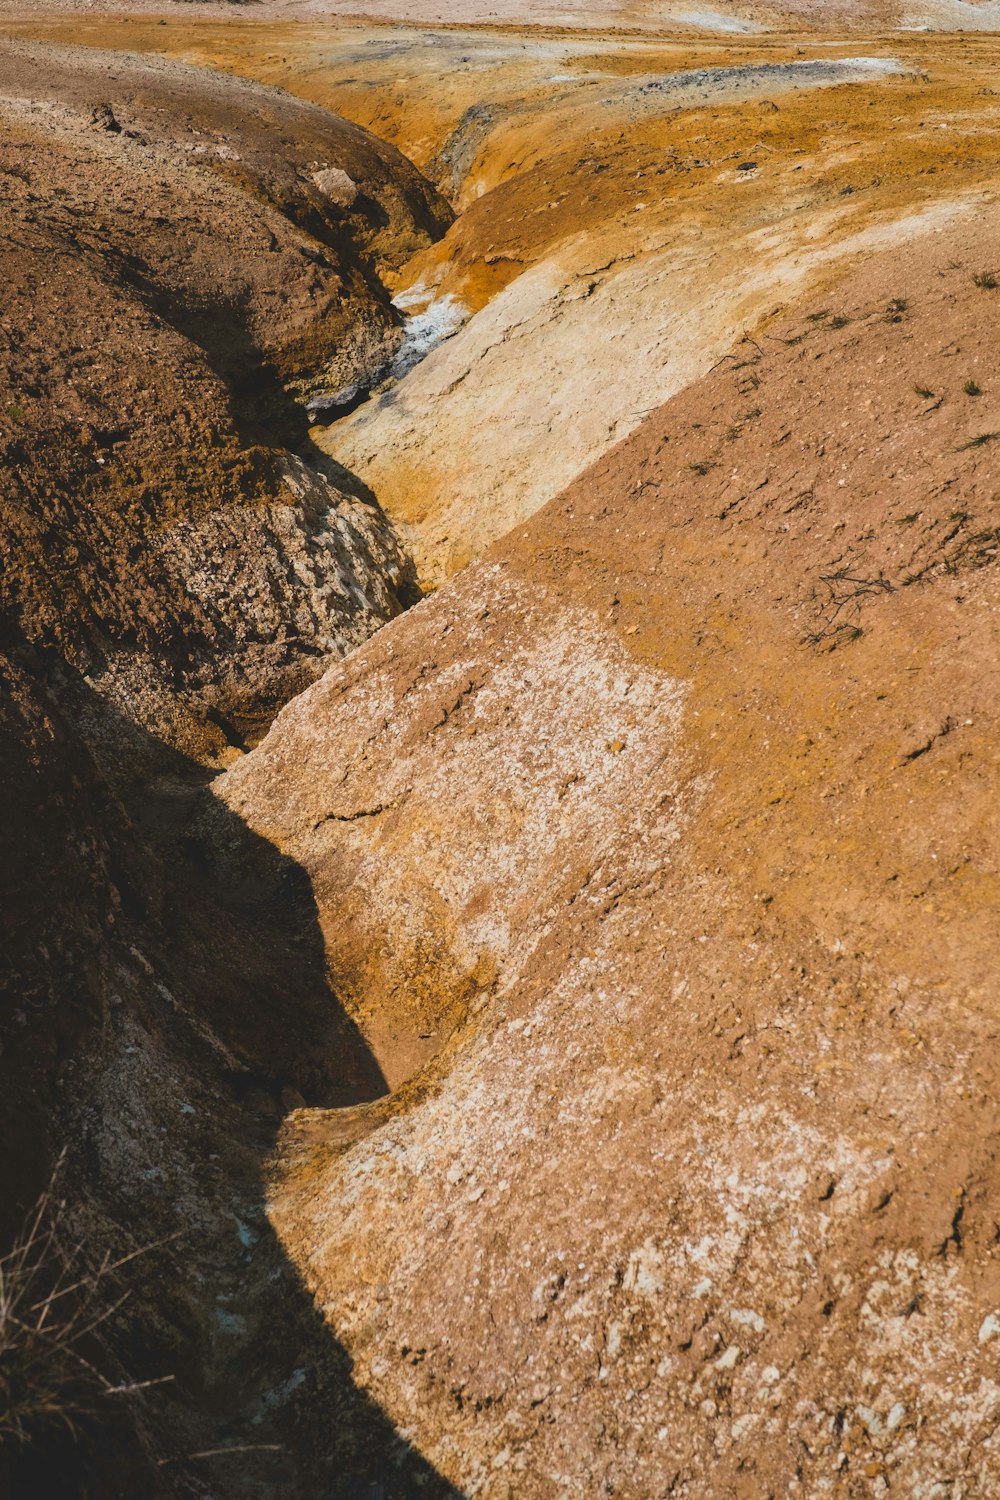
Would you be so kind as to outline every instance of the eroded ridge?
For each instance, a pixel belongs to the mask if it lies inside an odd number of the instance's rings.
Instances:
[[[3,777],[0,1255],[64,1149],[61,1236],[87,1267],[120,1260],[83,1351],[102,1378],[62,1382],[65,1421],[28,1446],[9,1444],[9,1304],[0,1305],[0,1488],[9,1494],[366,1500],[731,1494],[986,1495],[997,1489],[996,894],[997,222],[992,38],[859,35],[872,13],[829,7],[808,35],[762,7],[693,11],[581,7],[548,29],[358,19],[292,25],[277,4],[250,13],[23,17],[0,50],[5,285],[0,700]]]

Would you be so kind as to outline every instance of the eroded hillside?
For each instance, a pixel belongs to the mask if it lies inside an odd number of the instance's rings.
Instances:
[[[130,717],[196,755],[241,743],[288,695],[395,613],[406,596],[409,568],[379,510],[339,491],[313,460],[304,409],[295,399],[371,379],[399,347],[402,323],[379,276],[448,225],[448,208],[401,156],[353,127],[280,94],[167,64],[97,52],[8,43],[0,55],[0,107],[3,113],[6,321],[2,431],[6,449],[4,604],[31,640],[51,642]],[[335,203],[318,183],[333,168],[352,184],[352,202]]]
[[[893,246],[975,216],[994,193],[996,41],[991,37],[923,38],[911,32],[863,39],[768,34],[737,39],[586,34],[541,28],[522,34],[488,28],[278,24],[190,27],[173,21],[166,27],[136,23],[127,30],[133,44],[278,81],[392,139],[434,179],[460,212],[449,234],[399,268],[392,283],[402,309],[422,316],[429,341],[445,339],[408,377],[314,435],[318,445],[367,484],[396,523],[424,583],[437,584],[542,505],[656,408],[728,353],[734,338],[823,280],[852,254]],[[79,33],[99,44],[109,32],[99,21]]]
[[[378,504],[338,488],[309,441],[305,399],[347,379],[369,380],[396,351],[404,330],[381,277],[451,222],[449,208],[406,160],[356,127],[274,91],[125,55],[7,43],[0,53],[4,241],[2,678],[3,840],[0,1068],[4,1151],[0,1182],[0,1231],[4,1256],[61,1157],[50,1206],[58,1231],[0,1266],[0,1488],[8,1496],[311,1495],[332,1481],[346,1494],[390,1466],[407,1488],[434,1478],[351,1382],[345,1355],[318,1322],[262,1212],[259,1166],[289,1103],[373,1099],[386,1089],[380,1069],[329,987],[312,894],[298,869],[232,819],[204,832],[212,770],[255,737],[280,704],[412,601],[411,565]],[[302,1436],[302,1411],[323,1391],[324,1426]]]
[[[487,1495],[945,1492],[959,1478],[987,1494],[997,1481],[996,1390],[995,903],[996,411],[995,290],[976,284],[998,241],[996,214],[946,240],[878,257],[737,350],[443,593],[388,629],[285,710],[264,742],[220,783],[225,802],[308,870],[334,970],[388,1077],[399,1064],[401,1031],[436,1032],[437,1059],[392,1102],[350,1112],[295,1111],[285,1123],[271,1184],[271,1217],[369,1389],[463,1492]],[[460,1014],[418,1001],[479,977]]]
[[[58,1244],[91,1267],[135,1255],[97,1289],[104,1309],[65,1392],[75,1428],[34,1410],[29,1445],[4,1441],[26,1391],[0,1304],[0,1486],[13,1496],[326,1500],[683,1495],[989,1495],[1000,1485],[996,1148],[996,595],[1000,276],[994,39],[916,35],[955,9],[686,10],[672,4],[451,13],[408,3],[354,15],[269,2],[258,10],[9,11],[0,57],[4,313],[0,740],[4,765],[1,1254],[62,1153]]]

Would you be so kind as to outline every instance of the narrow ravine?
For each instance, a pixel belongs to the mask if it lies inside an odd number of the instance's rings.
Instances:
[[[120,1390],[87,1389],[78,1424],[0,1453],[4,1500],[550,1500],[561,1497],[912,1491],[965,1483],[953,1455],[987,1451],[969,1482],[992,1493],[996,1290],[993,1036],[996,459],[993,52],[900,39],[813,44],[745,29],[728,42],[590,40],[317,23],[291,39],[249,14],[235,26],[125,28],[138,47],[251,49],[273,77],[297,57],[314,92],[329,74],[358,111],[384,109],[383,136],[266,84],[102,46],[0,40],[0,267],[6,291],[0,355],[0,828],[0,1237],[8,1244],[64,1149],[64,1243],[88,1265],[127,1258],[85,1352]],[[457,67],[432,111],[417,62],[436,48]],[[427,176],[388,142],[418,143]]]
[[[283,1116],[297,1106],[349,1107],[384,1096],[388,1083],[331,982],[311,884],[300,867],[213,797],[213,779],[263,736],[281,707],[415,601],[411,564],[380,507],[340,486],[310,442],[302,398],[309,387],[360,378],[396,354],[402,339],[384,277],[443,234],[454,216],[429,183],[390,145],[290,96],[174,63],[79,48],[0,43],[0,169],[4,174],[5,338],[0,360],[4,388],[3,583],[0,617],[5,816],[0,1084],[6,1126],[1,1232],[14,1236],[65,1145],[63,1231],[96,1266],[130,1257],[88,1355],[112,1385],[140,1385],[129,1397],[88,1393],[77,1444],[69,1421],[31,1446],[0,1444],[0,1487],[17,1499],[135,1496],[293,1500],[451,1493],[354,1383],[349,1359],[326,1327],[267,1221],[264,1170]]]

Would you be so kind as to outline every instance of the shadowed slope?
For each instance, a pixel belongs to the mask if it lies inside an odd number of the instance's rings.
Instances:
[[[105,1298],[129,1295],[83,1352],[112,1380],[170,1380],[142,1395],[99,1399],[92,1411],[67,1409],[81,1435],[67,1434],[59,1410],[30,1429],[33,1444],[0,1449],[0,1475],[10,1500],[126,1494],[353,1498],[376,1484],[387,1498],[452,1494],[353,1383],[350,1361],[318,1318],[265,1220],[260,1173],[284,1109],[298,1101],[348,1106],[384,1093],[382,1074],[327,984],[325,956],[308,882],[300,868],[231,819],[221,819],[197,768],[172,757],[170,774],[137,797],[132,815],[117,801],[53,703],[66,693],[66,672],[57,660],[13,643],[3,665],[4,850],[2,906],[4,921],[0,1080],[3,1120],[0,1244],[8,1245],[64,1140],[70,1147],[57,1185],[78,1270],[152,1246],[128,1269],[106,1283]],[[92,708],[113,738],[113,715],[97,700]]]

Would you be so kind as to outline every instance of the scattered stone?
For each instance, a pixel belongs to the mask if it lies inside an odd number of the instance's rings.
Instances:
[[[739,1325],[751,1327],[755,1332],[762,1333],[765,1329],[765,1321],[755,1310],[736,1308],[731,1310],[729,1314],[731,1321]]]
[[[93,108],[90,119],[91,127],[118,134],[122,132],[122,127],[115,115],[111,103],[103,102]]]
[[[906,1414],[906,1406],[901,1402],[896,1402],[891,1408],[888,1414],[885,1425],[887,1431],[893,1431],[900,1425]]]
[[[350,210],[356,203],[359,193],[358,186],[345,170],[339,168],[327,168],[313,173],[312,181],[329,203],[343,210]]]

